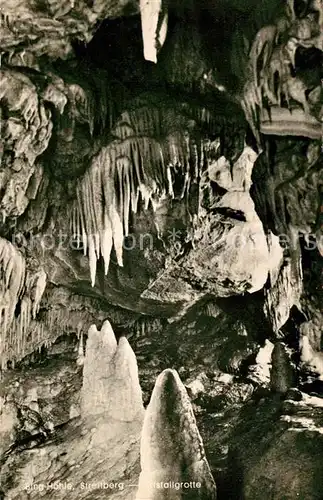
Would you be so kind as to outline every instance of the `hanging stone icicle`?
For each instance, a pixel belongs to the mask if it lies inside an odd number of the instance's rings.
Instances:
[[[92,199],[94,223],[96,230],[94,234],[95,246],[97,257],[98,259],[100,255],[100,240],[99,236],[102,230],[103,216],[103,206],[102,185],[101,172],[102,168],[100,158],[98,160],[93,162],[90,173],[91,175],[91,187]]]
[[[165,42],[167,32],[168,14],[165,0],[140,0],[141,21],[144,50],[144,58],[149,61],[157,63],[157,56],[158,52]]]
[[[24,280],[24,288],[23,293],[20,297],[20,311],[18,317],[13,320],[10,326],[8,334],[8,359],[17,361],[23,358],[37,347],[40,349],[45,340],[45,334],[43,324],[35,321],[40,305],[41,300],[46,287],[46,275],[45,270],[41,269],[36,272],[29,269]]]
[[[7,362],[10,358],[9,353],[11,349],[10,332],[10,327],[14,320],[14,313],[24,285],[25,277],[25,261],[23,256],[11,243],[0,237],[0,326],[0,356],[2,369],[5,369]]]
[[[80,223],[80,228],[82,241],[83,253],[85,257],[87,254],[87,249],[88,245],[87,238],[87,233],[86,228],[85,217],[82,200],[82,187],[79,183],[76,188],[76,194],[77,198],[75,203],[76,205],[76,210],[78,211]]]
[[[130,198],[131,210],[133,213],[137,213],[139,197],[139,187],[137,175],[135,169],[136,168],[130,168],[134,166],[134,161],[133,150],[130,146],[130,154],[132,158],[132,165],[129,169],[130,194]]]
[[[118,197],[117,205],[117,209],[119,214],[123,214],[123,209],[125,201],[124,198],[124,191],[123,174],[124,158],[122,157],[123,158],[118,158],[116,161],[116,168],[117,180],[118,188],[117,199]]]
[[[93,287],[95,283],[96,269],[96,262],[99,257],[96,253],[96,246],[95,235],[97,231],[96,223],[94,215],[94,205],[92,193],[91,180],[91,176],[90,172],[86,172],[86,174],[83,180],[81,192],[81,202],[84,212],[84,219],[87,243],[89,255],[89,259],[91,282]]]
[[[130,170],[130,163],[128,157],[122,157],[117,160],[117,168],[119,188],[119,213],[123,221],[124,235],[128,237],[129,231],[129,216],[131,196],[130,187],[131,189]]]
[[[83,332],[81,331],[79,340],[78,351],[78,356],[76,362],[78,366],[82,366],[84,363],[84,357],[85,359],[84,352],[84,345]]]
[[[110,217],[112,229],[113,240],[115,252],[116,252],[117,262],[120,267],[123,267],[123,236],[124,238],[123,229],[123,225],[121,219],[117,210],[116,203],[114,203],[110,208]]]
[[[123,173],[124,195],[124,203],[123,212],[124,226],[124,230],[125,236],[128,236],[129,232],[129,222],[130,202],[131,198],[130,185],[130,166],[128,158],[126,158],[124,163],[123,164]]]
[[[122,251],[123,239],[123,226],[117,208],[117,198],[115,190],[114,176],[116,163],[116,153],[113,149],[108,152],[107,157],[108,162],[105,166],[105,171],[103,177],[103,187],[107,213],[111,223],[112,236],[118,264],[121,268],[123,265]]]
[[[46,273],[42,268],[40,271],[35,274],[33,281],[33,289],[34,287],[33,294],[32,317],[34,319],[35,319],[38,312],[39,312],[40,302],[46,287],[47,277]]]
[[[103,228],[101,232],[101,238],[100,242],[101,248],[101,252],[104,262],[104,267],[105,275],[109,274],[108,273],[111,253],[113,243],[112,232],[112,227],[110,218],[106,206],[105,208],[104,215]]]
[[[95,251],[95,245],[94,236],[92,235],[88,235],[88,240],[89,260],[91,283],[92,287],[94,287],[95,283],[96,275],[97,261],[97,257]]]
[[[123,237],[129,235],[129,225],[130,211],[136,214],[140,198],[145,211],[151,206],[154,210],[161,199],[175,197],[174,189],[175,174],[179,173],[182,178],[183,184],[175,196],[187,196],[192,182],[198,177],[201,153],[196,143],[191,148],[191,134],[181,126],[175,129],[161,141],[155,140],[154,135],[157,129],[161,137],[165,126],[163,119],[170,121],[170,115],[157,108],[150,109],[147,105],[140,107],[140,112],[132,111],[122,113],[112,133],[118,138],[102,149],[94,159],[90,168],[78,183],[77,192],[76,209],[71,211],[72,216],[71,227],[73,232],[80,232],[82,236],[84,256],[88,253],[92,287],[95,286],[97,261],[102,255],[104,262],[105,274],[108,274],[112,245],[114,248],[118,265],[123,267]],[[125,125],[132,130],[132,135],[124,134]],[[174,118],[171,114],[173,124]]]

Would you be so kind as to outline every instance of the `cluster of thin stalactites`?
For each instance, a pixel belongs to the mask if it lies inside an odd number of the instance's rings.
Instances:
[[[46,286],[46,274],[42,269],[32,272],[27,268],[25,259],[21,252],[14,247],[9,241],[0,238],[0,306],[1,310],[0,315],[0,356],[2,368],[5,368],[8,360],[19,359],[24,357],[29,343],[34,346],[41,342],[43,335],[43,327],[35,321],[40,306],[40,302]],[[34,328],[30,328],[32,323],[34,323]]]
[[[122,246],[124,237],[129,234],[129,230],[131,213],[136,214],[140,205],[147,210],[149,206],[155,209],[160,199],[167,197],[172,198],[176,196],[183,197],[188,194],[191,183],[197,179],[204,156],[202,141],[195,140],[188,132],[175,130],[162,138],[158,139],[151,137],[152,130],[159,136],[165,128],[165,123],[157,123],[160,117],[157,113],[141,110],[141,120],[139,125],[128,112],[122,115],[113,132],[116,138],[96,156],[83,178],[79,180],[76,190],[77,196],[71,211],[70,229],[74,237],[81,242],[84,254],[88,254],[92,287],[95,283],[97,260],[102,256],[105,267],[105,274],[108,273],[111,251],[114,246],[118,266],[123,266]],[[182,184],[180,193],[174,193],[174,182],[176,173],[180,173]]]
[[[286,5],[286,12],[273,23],[262,27],[258,32],[253,42],[248,55],[247,75],[241,102],[246,117],[256,137],[260,140],[258,129],[263,118],[263,110],[267,107],[274,108],[278,118],[283,122],[275,133],[279,135],[303,135],[313,138],[320,138],[319,125],[311,114],[311,107],[316,101],[311,102],[314,97],[309,99],[310,90],[302,80],[296,73],[296,53],[299,48],[322,50],[323,28],[322,2],[316,0],[312,2],[312,7],[317,13],[317,22],[313,23],[313,11],[309,11],[302,19],[298,19],[294,9],[296,2],[287,0]],[[292,111],[295,111],[295,105],[305,114],[296,120],[292,120]],[[315,91],[320,96],[321,89],[318,81]],[[288,109],[289,113],[283,113],[281,108]],[[272,122],[273,115],[268,121]]]
[[[90,167],[78,182],[76,188],[77,195],[72,207],[70,221],[71,232],[82,244],[83,252],[88,255],[92,286],[95,284],[97,260],[102,256],[105,266],[105,273],[108,273],[111,252],[114,246],[117,262],[121,267],[123,263],[123,240],[129,233],[132,214],[136,214],[139,208],[154,210],[161,199],[183,198],[189,194],[191,184],[197,181],[205,161],[206,143],[196,129],[196,125],[200,120],[209,122],[209,117],[203,114],[190,121],[190,130],[188,130],[188,120],[185,113],[159,103],[155,105],[142,98],[134,105],[133,109],[123,112],[111,130],[111,142],[94,158]],[[54,312],[49,311],[44,322],[37,316],[41,300],[46,284],[46,273],[42,270],[33,271],[29,269],[23,254],[14,245],[2,238],[0,244],[0,328],[0,355],[2,368],[6,367],[8,361],[15,362],[36,350],[51,343]]]

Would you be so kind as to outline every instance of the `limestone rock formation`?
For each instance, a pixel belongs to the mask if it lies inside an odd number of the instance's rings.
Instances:
[[[44,436],[40,435],[40,414],[31,408],[31,402],[26,401],[25,411],[29,422],[38,415],[38,427],[25,448],[19,449],[20,445],[19,441],[12,444],[13,454],[6,455],[1,475],[2,488],[10,498],[39,498],[46,492],[48,498],[98,498],[135,498],[134,483],[139,463],[139,442],[144,413],[135,357],[126,339],[120,339],[119,345],[107,320],[99,333],[93,325],[90,329],[85,354],[83,380],[80,396],[80,415],[70,421],[66,427],[57,428],[55,434],[51,434],[53,428]],[[8,424],[8,410],[2,414]],[[43,443],[39,449],[31,446],[35,443]],[[119,458],[115,453],[111,454],[111,449],[118,449]],[[19,475],[13,474],[19,467]]]
[[[81,394],[81,414],[84,419],[90,419],[96,416],[104,415],[105,418],[121,421],[132,421],[143,416],[142,400],[137,368],[136,358],[126,338],[122,337],[117,344],[114,333],[109,322],[105,321],[100,332],[96,330],[95,324],[91,326],[88,333],[83,371],[83,382]]]
[[[141,439],[141,472],[136,500],[157,500],[165,498],[178,499],[182,498],[193,499],[216,499],[216,489],[205,454],[202,442],[187,393],[176,371],[172,370],[165,370],[158,377],[148,406],[146,410]]]
[[[2,11],[2,33],[1,42],[2,48],[8,55],[8,63],[21,66],[37,66],[38,58],[43,55],[47,55],[52,58],[66,58],[72,50],[72,40],[76,38],[86,41],[90,40],[94,30],[95,23],[108,15],[117,16],[122,15],[126,7],[130,7],[130,11],[138,8],[137,2],[124,1],[119,3],[95,1],[91,6],[85,2],[75,5],[73,1],[68,3],[56,2],[49,2],[41,6],[28,0],[23,1],[8,0],[4,5]]]
[[[295,372],[292,365],[289,355],[283,343],[277,342],[274,347],[272,354],[271,363],[271,378],[270,376],[271,387],[274,392],[285,394],[293,385],[294,387],[296,381]]]
[[[321,495],[322,471],[319,458],[322,448],[322,400],[304,396],[301,401],[286,401],[283,405],[274,401],[263,402],[259,408],[249,407],[245,414],[240,415],[241,422],[237,429],[236,442],[230,453],[231,459],[231,472],[237,480],[233,485],[232,498],[247,498],[260,499],[270,495],[274,498],[308,498],[319,499]],[[284,475],[282,478],[280,466],[284,463]],[[255,439],[259,445],[254,448]]]
[[[285,16],[277,19],[273,24],[264,26],[259,31],[251,47],[247,79],[244,89],[243,105],[247,117],[257,136],[256,125],[260,120],[260,131],[265,134],[276,135],[284,135],[305,136],[315,139],[320,139],[319,122],[322,117],[322,107],[317,105],[322,99],[321,89],[317,81],[317,89],[318,95],[312,102],[308,94],[309,90],[304,80],[295,70],[297,66],[296,62],[297,50],[314,48],[322,52],[322,18],[320,2],[312,1],[309,10],[301,14],[296,6],[298,2],[286,2]],[[269,118],[263,111],[265,99],[272,110]]]

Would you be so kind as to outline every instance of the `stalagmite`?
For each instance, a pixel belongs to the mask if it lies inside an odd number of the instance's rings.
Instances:
[[[216,499],[216,488],[205,454],[201,437],[198,430],[190,401],[185,389],[176,371],[168,369],[161,373],[157,379],[145,416],[141,441],[141,472],[136,500],[162,500],[199,499],[212,500]],[[182,485],[165,490],[156,486],[163,483]],[[183,483],[199,484],[199,488],[192,486],[186,490]]]
[[[296,379],[292,364],[286,348],[284,344],[280,342],[277,342],[274,347],[272,353],[271,362],[270,381],[270,385],[271,389],[275,392],[285,394],[291,386],[292,387],[296,383]]]
[[[117,350],[115,355],[114,362],[116,374],[118,381],[118,389],[115,393],[115,397],[114,401],[115,407],[114,417],[125,422],[134,420],[139,415],[143,414],[142,394],[139,382],[137,362],[136,357],[128,341],[125,337],[121,337],[119,341]]]
[[[81,392],[81,413],[84,420],[98,416],[104,416],[118,421],[129,422],[142,417],[143,409],[141,391],[139,383],[137,363],[133,351],[125,338],[120,339],[118,344],[109,321],[105,321],[100,332],[94,324],[89,329],[84,362],[82,391]]]

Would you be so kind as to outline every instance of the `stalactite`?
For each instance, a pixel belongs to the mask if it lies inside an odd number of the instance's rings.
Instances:
[[[96,271],[96,267],[97,257],[95,251],[94,236],[90,234],[89,236],[88,234],[88,239],[89,259],[90,273],[92,286],[96,285],[95,284]]]
[[[134,335],[139,338],[144,337],[148,337],[159,332],[161,332],[165,324],[158,318],[143,317],[134,322],[134,323],[130,328],[129,326],[129,331]]]
[[[86,221],[85,223],[86,218],[84,213],[82,199],[81,195],[82,191],[81,186],[77,184],[76,188],[77,198],[77,199],[74,206],[75,210],[78,212],[80,220],[81,233],[80,238],[82,242],[84,256],[85,255],[87,254],[87,248],[88,244],[87,239],[87,234]]]
[[[112,233],[112,228],[111,221],[106,209],[105,207],[104,214],[103,228],[101,234],[101,251],[104,262],[105,275],[107,275],[109,269],[110,257],[112,249],[113,242]]]
[[[203,309],[203,313],[207,316],[213,317],[215,318],[220,314],[220,310],[216,303],[212,301],[210,301],[206,303]]]
[[[188,194],[192,182],[198,178],[203,146],[200,138],[195,138],[183,128],[183,120],[173,109],[170,111],[153,105],[150,109],[146,102],[137,101],[135,109],[122,113],[112,132],[112,137],[117,137],[94,158],[91,166],[77,185],[77,198],[71,211],[71,230],[83,244],[84,256],[88,253],[92,286],[95,286],[96,272],[96,262],[102,254],[106,275],[109,268],[110,257],[113,245],[119,267],[123,265],[123,238],[129,234],[130,214],[137,212],[140,198],[145,210],[156,205],[156,201],[162,197],[174,198],[174,179],[171,172],[174,167],[180,173],[183,180],[182,191],[176,194],[181,198]],[[171,132],[167,129],[169,123]]]
[[[248,121],[256,137],[260,143],[259,126],[262,133],[284,135],[298,135],[319,138],[319,124],[315,110],[308,96],[313,87],[308,88],[304,80],[295,73],[295,61],[296,53],[299,48],[314,48],[322,50],[322,29],[322,6],[315,2],[311,7],[311,12],[305,12],[301,19],[294,11],[294,1],[288,2],[285,15],[276,20],[275,24],[265,25],[258,32],[251,47],[245,78],[242,102],[242,106]],[[297,111],[302,110],[302,117],[294,122],[288,120],[289,112],[295,111],[295,104],[297,104]],[[275,130],[271,129],[262,126],[263,121],[277,124]],[[273,116],[271,111],[267,113],[268,108],[279,111],[281,116]],[[288,131],[284,125],[284,120],[290,121]],[[317,130],[316,136],[313,129],[314,125]],[[316,21],[313,16],[316,10]],[[304,120],[307,126],[303,125]]]
[[[144,56],[146,60],[156,63],[157,61],[157,55],[159,50],[163,45],[166,38],[168,19],[168,15],[165,0],[140,0],[141,23],[144,49]]]
[[[23,256],[12,244],[5,240],[0,239],[0,274],[1,272],[0,285],[1,289],[0,296],[1,309],[0,324],[1,329],[0,340],[0,345],[1,367],[5,370],[8,360],[20,360],[25,356],[28,350],[28,342],[33,346],[39,343],[42,337],[41,325],[33,322],[39,310],[40,302],[46,287],[46,273],[41,269],[35,272],[34,269],[26,270],[26,263]],[[17,316],[16,309],[19,302],[19,313]]]
[[[84,345],[83,336],[83,332],[81,332],[80,335],[79,340],[78,351],[77,364],[80,366],[84,364],[84,358],[85,360],[84,351]]]
[[[14,318],[15,309],[22,293],[25,279],[25,261],[23,256],[11,243],[4,239],[0,238],[0,307],[1,311],[0,322],[0,355],[2,368],[5,368],[8,358],[7,353],[10,348],[9,339],[10,335],[9,330]]]
[[[45,272],[42,268],[37,274],[33,276],[33,286],[34,290],[33,297],[32,313],[32,317],[34,320],[36,316],[39,311],[40,303],[42,297],[45,290],[46,286],[47,277]]]
[[[21,312],[19,316],[14,319],[8,332],[8,337],[7,348],[3,358],[2,369],[5,369],[8,360],[18,362],[38,349],[40,351],[43,346],[47,348],[51,346],[63,333],[68,333],[77,332],[79,339],[77,364],[82,364],[83,341],[83,333],[92,321],[92,317],[85,311],[63,311],[60,309],[50,309],[43,315],[41,320],[31,320],[33,304],[31,300],[27,297],[23,297],[21,304]]]

